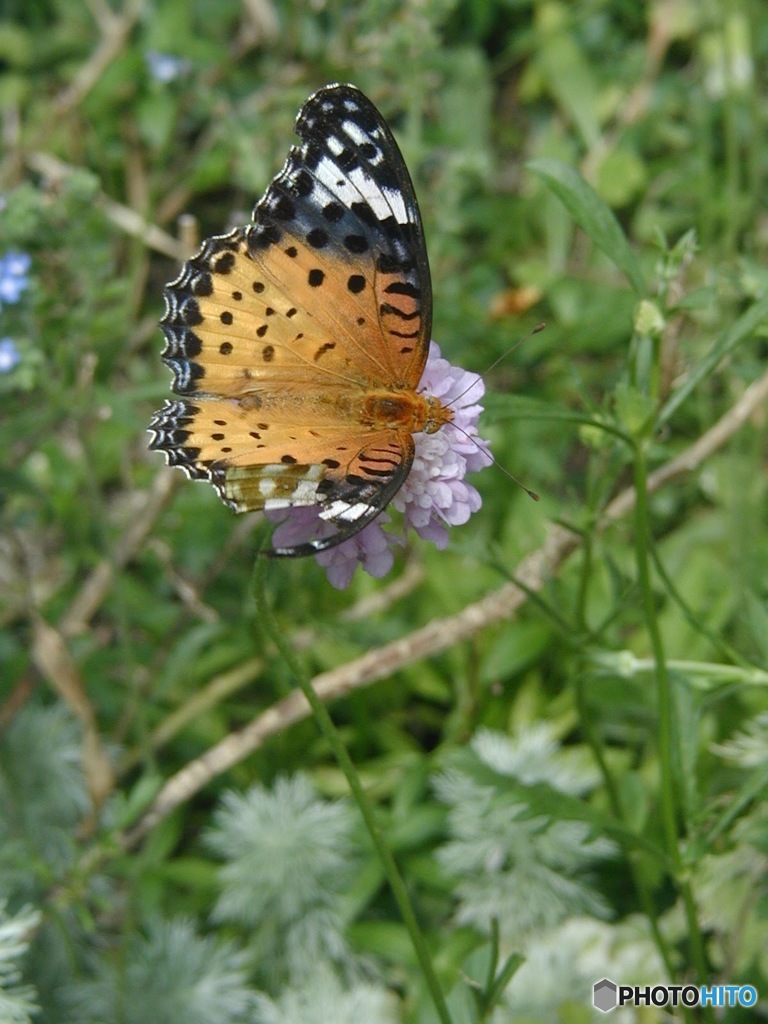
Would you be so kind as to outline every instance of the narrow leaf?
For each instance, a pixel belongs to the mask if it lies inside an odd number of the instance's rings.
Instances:
[[[708,352],[701,361],[692,366],[691,370],[682,386],[673,394],[661,410],[658,419],[659,424],[667,422],[673,414],[701,382],[714,371],[718,364],[745,340],[753,335],[761,324],[768,320],[768,293],[766,293],[744,312],[725,333],[718,337]]]
[[[645,294],[645,282],[637,259],[612,211],[573,167],[552,158],[538,158],[526,164],[561,201],[578,225],[627,277],[633,288],[639,294]]]

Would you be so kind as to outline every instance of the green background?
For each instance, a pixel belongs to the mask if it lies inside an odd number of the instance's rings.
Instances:
[[[0,337],[11,339],[20,362],[0,375],[2,486],[0,571],[0,1021],[192,1023],[438,1020],[398,911],[324,739],[290,697],[298,670],[277,651],[261,610],[268,607],[306,676],[317,678],[397,857],[454,1023],[592,1021],[591,983],[749,983],[768,993],[768,817],[766,431],[768,10],[755,0],[330,2],[4,1],[0,4],[0,251],[30,254],[29,288],[0,310]],[[312,559],[272,562],[254,584],[259,517],[234,517],[207,486],[190,483],[147,450],[146,425],[170,386],[157,321],[181,244],[242,224],[285,157],[297,109],[313,90],[331,81],[353,81],[376,103],[396,133],[420,199],[435,286],[434,336],[451,362],[487,374],[488,401],[481,428],[499,463],[474,477],[484,505],[442,552],[414,540],[381,582],[358,573],[350,589],[337,593]],[[714,1020],[712,1012],[676,1010],[676,1019]],[[667,1020],[654,1008],[622,1020]],[[542,495],[535,504],[507,473]],[[724,1020],[755,1019],[736,1007]],[[175,59],[158,75],[157,54]]]

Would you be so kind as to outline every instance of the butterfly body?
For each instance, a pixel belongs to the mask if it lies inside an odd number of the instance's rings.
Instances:
[[[431,396],[425,396],[410,389],[399,391],[370,391],[364,396],[360,419],[361,424],[381,429],[403,429],[411,433],[434,433],[443,425],[451,421],[453,417],[452,410],[442,405],[439,400]]]
[[[294,148],[255,209],[250,225],[207,240],[166,290],[164,362],[173,370],[175,398],[153,416],[151,447],[164,451],[169,464],[181,466],[190,477],[211,481],[225,502],[237,511],[320,505],[320,516],[335,529],[330,536],[275,553],[293,555],[315,552],[342,542],[374,519],[404,483],[414,459],[414,433],[434,433],[454,417],[451,409],[419,388],[428,353],[431,327],[431,286],[422,226],[413,187],[399,149],[384,119],[369,100],[352,85],[335,85],[316,92],[300,110],[295,127],[303,143]]]

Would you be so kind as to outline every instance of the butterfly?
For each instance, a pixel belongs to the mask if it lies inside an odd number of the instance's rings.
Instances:
[[[314,92],[299,111],[294,128],[300,139],[254,209],[251,222],[224,235],[209,238],[165,290],[166,311],[160,323],[167,341],[161,357],[174,373],[172,389],[177,395],[151,418],[152,447],[194,479],[208,479],[225,503],[237,512],[318,506],[324,536],[275,548],[271,553],[286,556],[313,554],[342,543],[375,520],[407,479],[414,460],[414,433],[435,433],[454,418],[452,409],[419,389],[431,340],[432,292],[423,228],[414,189],[398,145],[382,115],[365,95],[351,84],[333,84]]]

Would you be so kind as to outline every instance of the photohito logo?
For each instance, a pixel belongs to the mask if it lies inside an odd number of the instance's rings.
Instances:
[[[750,985],[713,985],[709,986],[677,985],[632,986],[618,985],[610,979],[604,978],[593,985],[593,1006],[606,1014],[618,1006],[630,1005],[663,1007],[670,1006],[751,1007],[757,1004],[758,994],[756,988]]]

